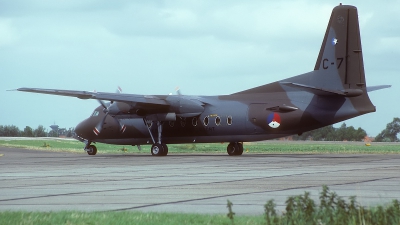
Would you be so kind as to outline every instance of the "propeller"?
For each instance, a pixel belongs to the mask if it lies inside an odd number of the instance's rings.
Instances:
[[[98,101],[103,107],[104,108],[103,111],[105,114],[101,121],[94,127],[93,132],[98,136],[101,132],[107,116],[109,115],[109,109],[113,104],[113,102],[110,102],[108,107],[104,101],[98,99]],[[119,129],[121,133],[124,133],[126,129],[126,127],[123,123],[122,125],[119,120],[112,116],[111,116],[119,126]],[[117,93],[121,93],[122,91],[122,90],[118,85]]]
[[[178,85],[175,89],[177,95],[182,95],[180,89]],[[172,93],[169,93],[169,95],[172,95]]]
[[[177,94],[178,95],[182,95],[179,87],[176,87],[175,90]]]
[[[118,85],[116,92],[117,93],[122,93],[122,88],[119,86]]]

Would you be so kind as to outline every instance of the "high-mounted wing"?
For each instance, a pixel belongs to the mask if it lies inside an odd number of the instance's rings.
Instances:
[[[117,93],[95,92],[68,90],[52,89],[28,88],[19,88],[16,90],[20,91],[37,93],[55,95],[74,97],[82,99],[87,99],[106,100],[111,101],[110,105],[106,107],[102,104],[110,115],[114,115],[135,114],[142,117],[155,115],[159,117],[158,113],[164,115],[169,114],[168,121],[175,117],[170,115],[172,113],[176,116],[187,117],[200,115],[204,110],[201,102],[195,99],[188,99],[183,96],[178,96],[176,95],[172,96],[164,95],[166,96],[143,95],[129,94]]]
[[[50,89],[30,88],[17,88],[18,91],[38,93],[44,94],[57,95],[63,96],[76,97],[82,99],[93,99],[124,102],[130,103],[134,102],[139,103],[147,103],[159,105],[170,105],[163,100],[153,96],[149,96],[129,94],[116,93],[98,92],[78,91],[70,90]]]

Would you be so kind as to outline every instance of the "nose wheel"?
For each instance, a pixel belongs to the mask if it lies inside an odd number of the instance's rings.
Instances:
[[[86,147],[85,149],[89,156],[90,155],[96,155],[97,151],[97,150],[96,146],[92,145],[89,145],[87,149]]]

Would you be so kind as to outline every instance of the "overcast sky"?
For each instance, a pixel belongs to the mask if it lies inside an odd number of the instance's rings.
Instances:
[[[55,123],[62,127],[72,127],[90,115],[98,103],[94,100],[82,100],[75,98],[5,91],[22,87],[31,87],[113,92],[120,85],[125,93],[144,94],[170,94],[178,85],[184,95],[218,95],[229,94],[313,70],[332,9],[340,1],[289,1],[268,1],[264,0],[244,1],[227,0],[215,1],[166,1],[148,0],[144,1],[72,0],[55,1],[51,0],[24,1],[20,0],[0,0],[0,125],[15,125],[22,129],[27,125],[35,128],[39,125],[49,126]],[[395,117],[400,117],[400,1],[359,1],[342,2],[358,7],[367,85],[393,84],[392,88],[369,93],[371,100],[377,108],[377,112],[346,121],[347,125],[364,128],[369,135],[375,136]]]

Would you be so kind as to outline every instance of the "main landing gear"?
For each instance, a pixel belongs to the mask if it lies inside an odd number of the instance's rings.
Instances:
[[[162,134],[162,123],[161,121],[157,121],[158,135],[158,141],[156,142],[147,123],[145,119],[143,119],[151,137],[153,142],[153,144],[151,147],[151,154],[154,156],[166,156],[168,153],[168,146],[164,143],[161,142]]]
[[[156,143],[152,145],[151,150],[151,154],[154,156],[166,156],[168,153],[168,148],[166,144],[162,144]]]
[[[227,153],[231,156],[238,155],[242,155],[243,151],[243,144],[239,142],[231,142],[227,147]]]

